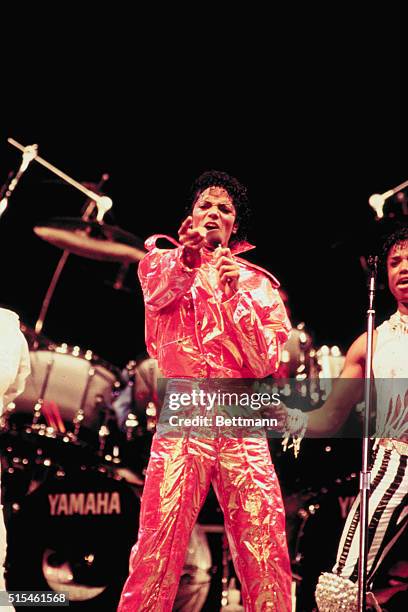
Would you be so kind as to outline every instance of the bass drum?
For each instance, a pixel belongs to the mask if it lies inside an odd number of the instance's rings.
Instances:
[[[67,475],[61,472],[52,473],[42,485],[18,502],[5,505],[8,531],[8,546],[6,584],[9,590],[51,591],[68,593],[70,607],[81,612],[86,610],[115,611],[127,576],[130,551],[136,541],[139,524],[140,496],[141,489],[133,486],[104,468],[73,471]],[[194,530],[190,542],[175,608],[184,612],[195,612],[201,609],[208,593],[210,580],[211,556],[205,534],[197,524]]]
[[[125,482],[98,470],[78,470],[67,475],[61,472],[50,476],[45,483],[20,501],[6,506],[9,516],[7,523],[9,545],[7,560],[8,569],[6,578],[8,590],[42,590],[68,593],[70,605],[79,610],[115,610],[122,586],[127,575],[130,550],[137,536],[140,502],[136,492]]]

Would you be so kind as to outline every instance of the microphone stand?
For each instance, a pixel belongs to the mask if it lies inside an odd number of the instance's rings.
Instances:
[[[374,210],[376,214],[376,219],[377,221],[383,218],[384,214],[383,210],[385,202],[387,199],[397,194],[403,190],[408,187],[408,180],[395,187],[381,194],[376,193],[371,195],[369,198],[369,204]],[[407,214],[402,205],[404,215]]]
[[[367,586],[366,582],[367,574],[368,538],[369,495],[371,475],[369,468],[370,444],[369,436],[370,434],[370,419],[372,414],[373,394],[372,362],[373,354],[373,341],[375,318],[374,299],[375,295],[377,271],[378,257],[369,256],[367,263],[369,268],[369,280],[367,320],[367,337],[365,367],[365,404],[363,428],[362,467],[360,474],[360,531],[358,579],[358,612],[365,612],[366,608],[366,600]]]

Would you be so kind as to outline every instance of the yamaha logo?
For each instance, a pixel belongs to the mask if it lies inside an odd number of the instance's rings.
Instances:
[[[72,515],[102,515],[121,514],[120,496],[118,492],[89,492],[87,493],[73,493],[51,494],[48,495],[51,516]]]

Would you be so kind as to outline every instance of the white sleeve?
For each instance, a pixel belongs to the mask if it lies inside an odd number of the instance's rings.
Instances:
[[[0,409],[2,404],[5,406],[16,398],[24,390],[26,378],[30,373],[30,360],[27,342],[19,327],[19,320],[17,315],[11,311],[0,309]]]

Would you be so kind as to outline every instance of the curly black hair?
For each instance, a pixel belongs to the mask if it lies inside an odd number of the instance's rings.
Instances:
[[[393,246],[400,243],[408,243],[408,223],[403,225],[397,226],[395,230],[390,234],[386,238],[383,244],[380,256],[380,260],[383,266],[386,267],[388,256]]]
[[[250,208],[247,190],[237,179],[222,171],[211,170],[203,173],[195,180],[191,188],[189,202],[186,211],[190,214],[199,195],[206,189],[212,186],[220,187],[224,188],[232,199],[236,212],[236,219],[238,226],[236,238],[240,239],[244,239],[246,235],[246,231],[250,215]]]

